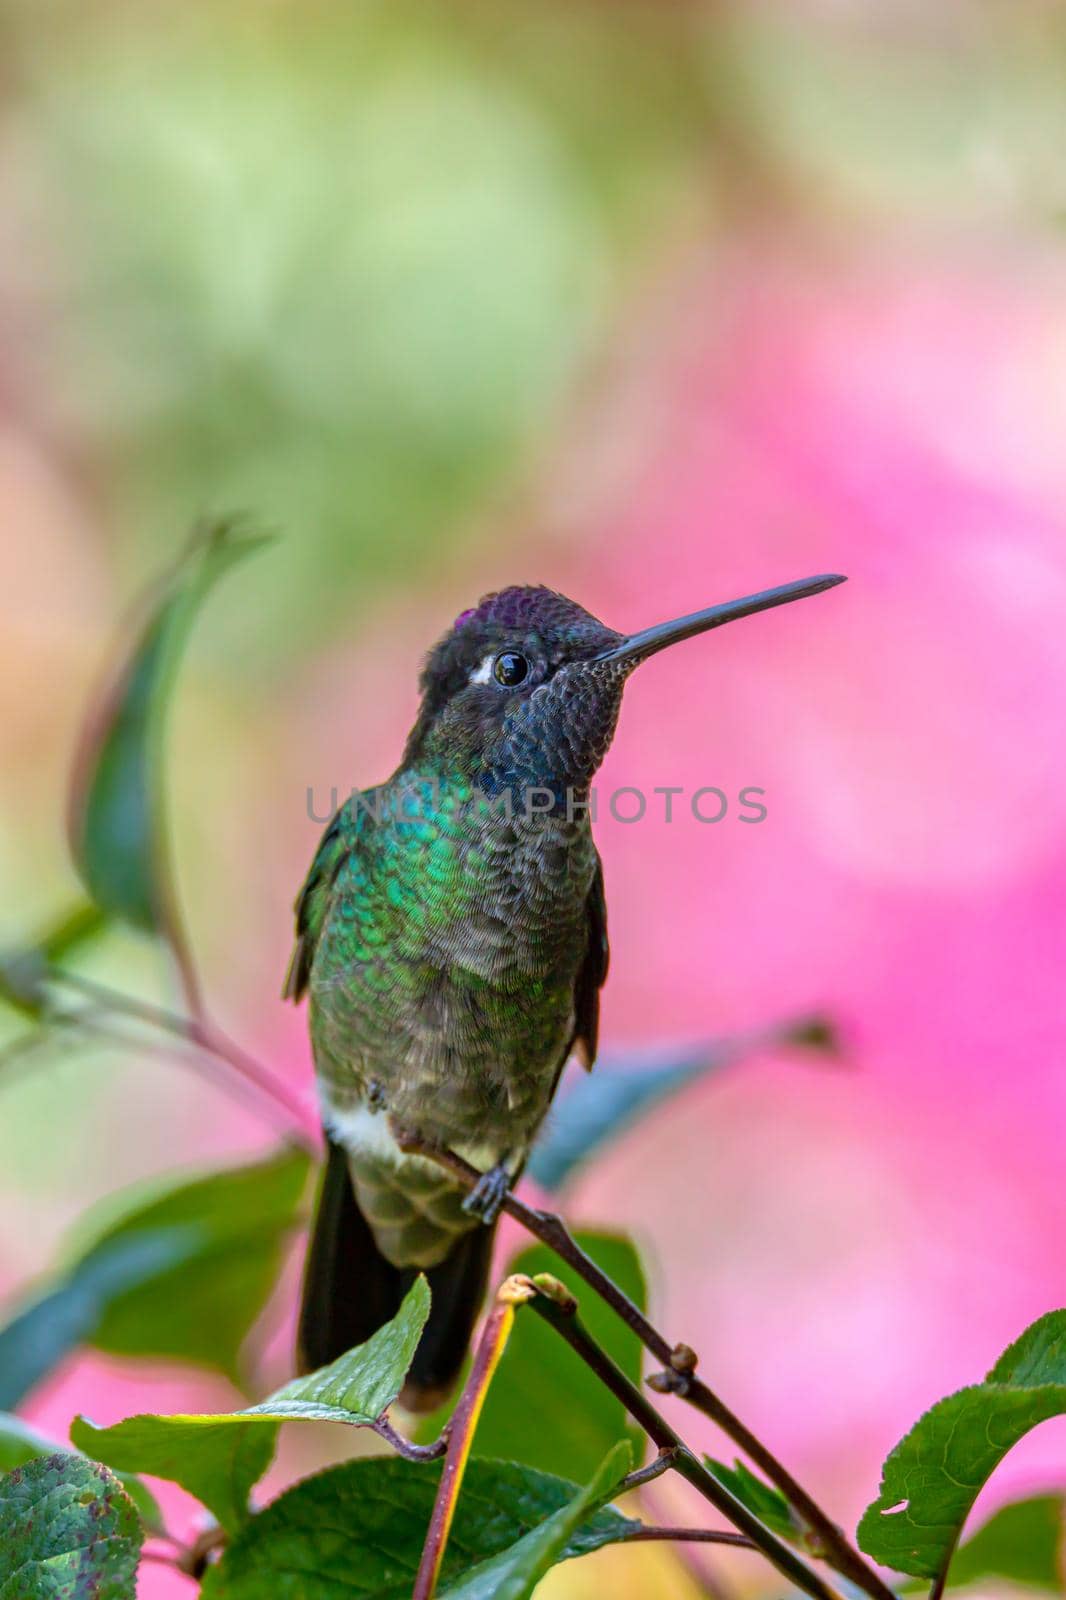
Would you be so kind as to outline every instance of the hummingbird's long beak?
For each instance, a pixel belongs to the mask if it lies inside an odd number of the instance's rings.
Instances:
[[[832,574],[818,576],[783,585],[653,626],[630,636],[593,658],[597,661],[620,661],[635,665],[661,650],[690,637],[758,612],[817,594],[846,581],[845,576]]]

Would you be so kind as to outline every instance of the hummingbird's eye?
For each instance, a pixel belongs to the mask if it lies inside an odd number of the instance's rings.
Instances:
[[[522,683],[529,674],[530,667],[527,658],[518,652],[504,651],[496,657],[493,670],[496,681],[504,687],[514,687]]]

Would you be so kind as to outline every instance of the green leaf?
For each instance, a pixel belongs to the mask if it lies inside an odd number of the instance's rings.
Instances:
[[[135,1236],[113,1239],[75,1266],[54,1288],[16,1315],[0,1333],[0,1408],[11,1411],[25,1395],[77,1346],[89,1340],[104,1319],[109,1303],[165,1279],[196,1252],[197,1240],[188,1229],[170,1227],[149,1230]]]
[[[76,1273],[83,1274],[118,1243],[163,1234],[188,1240],[184,1253],[143,1280],[109,1296],[88,1338],[95,1348],[111,1354],[180,1360],[220,1371],[239,1383],[241,1346],[275,1286],[287,1238],[297,1224],[299,1206],[307,1184],[310,1162],[304,1151],[289,1147],[261,1162],[180,1181],[126,1205],[124,1212],[99,1230],[81,1254]]]
[[[768,1032],[703,1044],[685,1053],[641,1051],[627,1057],[601,1058],[594,1072],[571,1080],[532,1151],[528,1167],[529,1175],[547,1191],[559,1190],[604,1143],[621,1135],[648,1112],[698,1079],[728,1067],[760,1049],[783,1046],[832,1053],[836,1047],[832,1030],[822,1018],[808,1018]]]
[[[105,1467],[75,1455],[57,1454],[35,1459],[0,1478],[0,1600],[69,1600],[82,1595],[95,1600],[134,1600],[142,1530],[137,1511],[120,1483]]]
[[[109,1465],[176,1482],[201,1501],[225,1529],[234,1531],[248,1518],[248,1494],[270,1465],[276,1445],[277,1424],[240,1423],[232,1416],[134,1416],[109,1428],[98,1428],[85,1417],[75,1417],[70,1436],[77,1447],[98,1458],[106,1458]]]
[[[1010,1448],[1038,1423],[1066,1412],[1066,1311],[1058,1310],[1039,1319],[1004,1353],[984,1382],[965,1389],[935,1404],[894,1449],[884,1464],[879,1497],[863,1514],[858,1531],[859,1547],[882,1564],[916,1577],[938,1578],[950,1561],[965,1521],[980,1489]]]
[[[441,1600],[527,1600],[546,1572],[564,1558],[568,1543],[591,1511],[599,1508],[615,1489],[628,1470],[632,1459],[629,1445],[622,1443],[612,1449],[588,1485],[576,1493],[570,1501],[503,1552],[479,1565],[441,1592]]]
[[[0,1412],[0,1473],[8,1471],[38,1457],[66,1451],[62,1443],[43,1434],[15,1414]],[[158,1531],[162,1526],[162,1516],[157,1502],[147,1487],[134,1475],[117,1472],[117,1476],[136,1506],[146,1527],[151,1531]]]
[[[758,1477],[739,1459],[732,1468],[709,1457],[705,1457],[706,1464],[718,1480],[768,1527],[781,1538],[794,1544],[802,1544],[802,1531],[794,1519],[787,1501],[779,1491]]]
[[[477,1454],[517,1460],[582,1482],[591,1478],[608,1450],[621,1439],[633,1436],[625,1409],[550,1326],[533,1314],[518,1315],[506,1349],[485,1400],[476,1435]],[[579,1293],[582,1320],[592,1337],[608,1352],[633,1382],[641,1382],[641,1346],[635,1334],[589,1289],[573,1282],[561,1260],[543,1244],[524,1248],[507,1266],[507,1273],[555,1273]],[[646,1286],[639,1257],[633,1243],[623,1236],[581,1231],[576,1241],[642,1310],[646,1304]]]
[[[228,1547],[220,1563],[207,1571],[202,1592],[203,1600],[397,1600],[409,1600],[440,1477],[441,1465],[378,1457],[355,1460],[298,1483],[254,1518]],[[475,1458],[469,1463],[450,1534],[442,1572],[442,1583],[454,1582],[479,1563],[499,1554],[568,1506],[579,1489],[574,1483],[511,1463]],[[611,1509],[591,1512],[587,1504],[553,1559],[577,1556],[630,1536],[638,1525]]]
[[[1066,1501],[1061,1493],[1031,1498],[1005,1506],[993,1515],[956,1553],[949,1568],[948,1583],[950,1587],[959,1587],[991,1579],[998,1579],[1048,1590],[1061,1595],[1063,1591],[1063,1545],[1066,1526]]]
[[[429,1313],[429,1290],[424,1278],[419,1276],[396,1316],[366,1341],[318,1372],[296,1379],[259,1404],[234,1413],[166,1416],[140,1415],[101,1429],[82,1417],[76,1418],[70,1433],[76,1446],[114,1467],[151,1474],[177,1482],[202,1501],[226,1529],[235,1530],[247,1518],[248,1494],[272,1460],[279,1424],[293,1420],[329,1421],[358,1426],[373,1423],[397,1397]]]
[[[165,866],[166,854],[161,816],[161,743],[166,703],[181,651],[198,607],[224,572],[266,541],[243,533],[237,520],[219,520],[198,531],[177,568],[153,599],[148,619],[109,693],[89,721],[77,763],[70,808],[71,846],[75,862],[94,901],[103,910],[150,932],[167,932],[171,899]]]
[[[17,1315],[0,1333],[0,1409],[10,1410],[71,1350],[84,1342],[109,1353],[184,1360],[221,1370],[237,1381],[239,1348],[276,1282],[286,1234],[293,1228],[310,1166],[303,1151],[287,1149],[266,1161],[154,1190],[152,1199],[130,1206],[95,1232],[49,1291]]]

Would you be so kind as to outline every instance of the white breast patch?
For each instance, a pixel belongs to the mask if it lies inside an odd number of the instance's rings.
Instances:
[[[323,1099],[322,1108],[323,1124],[330,1138],[350,1153],[361,1152],[398,1166],[407,1158],[401,1150],[390,1128],[387,1115],[380,1111],[374,1111],[364,1104],[351,1105],[343,1108],[335,1108]]]
[[[375,1111],[363,1103],[336,1109],[323,1095],[321,1105],[323,1125],[330,1138],[350,1154],[363,1153],[398,1167],[407,1162],[425,1159],[402,1152],[391,1130],[387,1114],[383,1111]],[[456,1147],[456,1152],[481,1172],[488,1171],[500,1158],[500,1154],[483,1145],[466,1144]]]

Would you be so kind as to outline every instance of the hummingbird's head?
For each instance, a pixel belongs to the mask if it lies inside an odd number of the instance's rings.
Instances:
[[[421,677],[422,705],[405,754],[405,766],[426,753],[479,779],[490,793],[509,787],[579,787],[588,782],[604,756],[614,730],[625,674],[620,666],[595,668],[596,659],[621,644],[623,638],[575,602],[544,587],[512,587],[485,596],[476,607],[461,614],[428,655]]]
[[[425,757],[480,781],[489,793],[550,788],[564,804],[567,791],[584,791],[606,755],[614,732],[625,681],[636,666],[665,647],[740,617],[816,593],[844,581],[840,576],[823,576],[784,586],[626,635],[611,629],[569,598],[543,587],[512,587],[488,595],[473,609],[463,612],[429,653],[421,676],[422,704],[404,754],[405,767]]]

